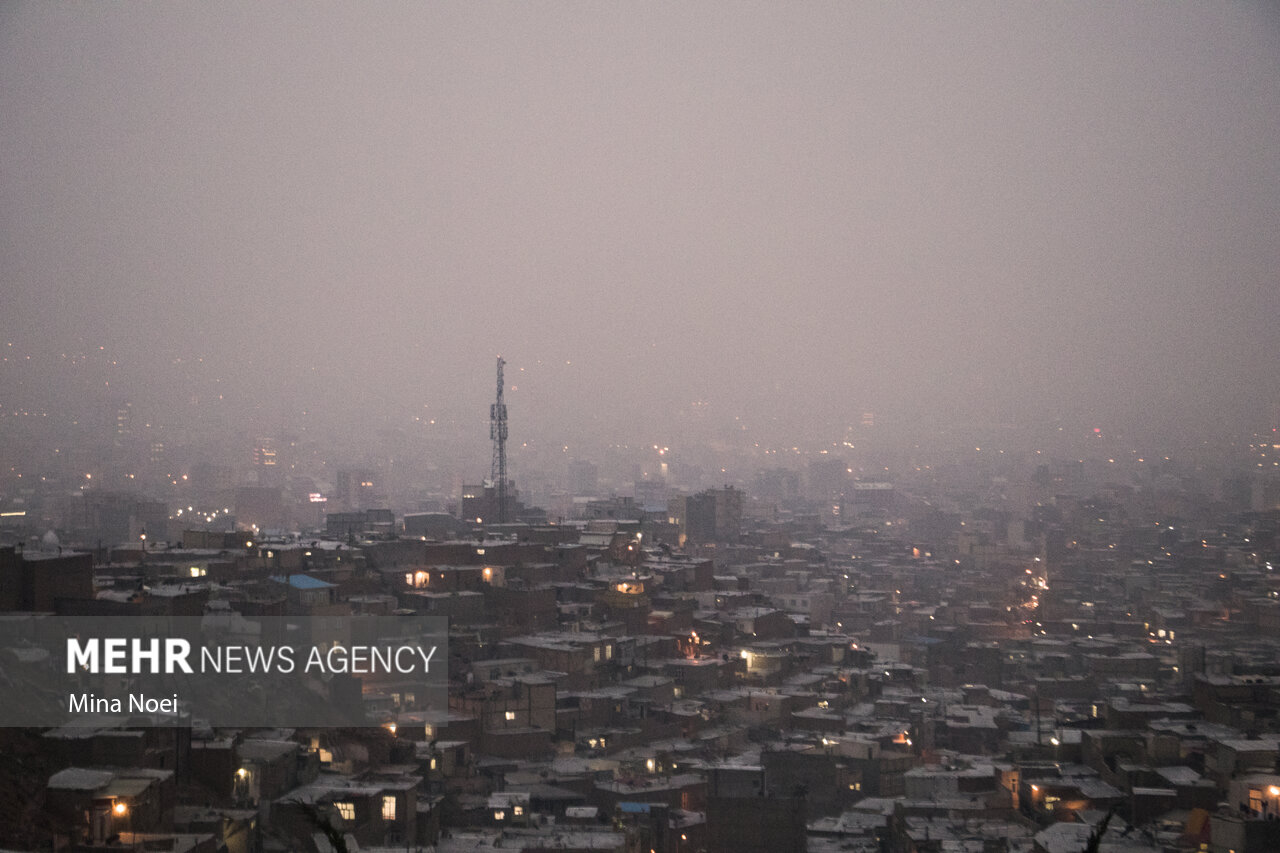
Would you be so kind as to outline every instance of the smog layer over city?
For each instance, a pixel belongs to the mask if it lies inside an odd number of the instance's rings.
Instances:
[[[1280,8],[1271,3],[491,3],[151,4],[18,1],[0,5],[0,842],[4,850],[332,851],[521,849],[677,853],[732,851],[1242,853],[1280,849]]]

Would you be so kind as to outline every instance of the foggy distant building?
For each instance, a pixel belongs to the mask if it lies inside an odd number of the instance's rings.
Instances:
[[[598,488],[598,466],[589,461],[575,459],[570,462],[568,469],[568,488],[574,496],[594,496]]]
[[[794,501],[800,497],[800,478],[797,472],[783,468],[774,468],[757,472],[752,492],[755,497],[769,501],[788,502]]]
[[[845,493],[849,477],[848,469],[844,460],[833,456],[824,456],[813,459],[809,462],[807,476],[808,495],[811,499],[827,502],[838,498]]]
[[[168,506],[164,501],[147,499],[136,500],[133,506],[132,525],[130,540],[141,537],[145,532],[148,543],[167,542],[169,537],[169,517]]]
[[[713,493],[704,492],[688,498],[685,505],[683,533],[686,540],[695,543],[705,543],[718,541],[719,537],[716,522],[716,500]]]
[[[269,435],[255,438],[252,456],[252,465],[257,484],[264,486],[284,486],[289,469],[288,445]]]
[[[391,534],[395,528],[395,516],[391,510],[381,509],[372,509],[359,511],[328,513],[325,518],[325,531],[329,537],[345,537],[370,534]]]
[[[255,468],[260,469],[273,469],[279,466],[278,451],[276,441],[270,437],[258,437],[254,443],[252,461]]]
[[[846,491],[846,505],[852,507],[853,511],[858,513],[881,509],[888,509],[893,506],[895,498],[895,486],[890,482],[860,481],[851,484],[851,488]]]
[[[138,542],[142,534],[146,533],[149,542],[166,542],[168,535],[169,513],[165,502],[141,498],[138,494],[109,491],[86,490],[69,509],[66,524],[70,539],[88,544],[104,543],[109,546]]]
[[[635,504],[646,511],[659,512],[666,507],[668,500],[668,487],[665,481],[659,480],[636,480],[634,486]]]
[[[384,507],[387,499],[381,492],[380,478],[371,470],[365,469],[346,469],[338,471],[333,498],[334,508],[341,512]]]
[[[196,501],[202,502],[217,503],[232,492],[236,484],[235,470],[232,466],[201,461],[191,467],[190,481]]]
[[[137,498],[132,495],[88,489],[82,493],[79,504],[67,517],[67,528],[73,538],[88,542],[123,543],[129,539],[132,526],[132,507]]]
[[[132,402],[122,401],[116,405],[113,414],[113,441],[116,447],[123,447],[133,436],[133,419]]]
[[[572,518],[580,520],[623,519],[637,519],[643,516],[643,510],[632,497],[621,496],[615,496],[605,499],[574,499]]]
[[[259,529],[278,529],[285,526],[286,516],[282,491],[279,487],[263,486],[241,487],[235,491],[235,512],[238,522],[247,527],[255,527]]]
[[[720,489],[710,489],[691,496],[678,496],[669,501],[669,516],[679,527],[682,539],[696,544],[736,541],[740,536],[743,501],[743,493],[730,485]]]

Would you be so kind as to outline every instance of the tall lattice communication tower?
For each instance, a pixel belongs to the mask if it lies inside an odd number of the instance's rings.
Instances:
[[[490,428],[493,451],[491,469],[491,478],[495,489],[497,516],[497,523],[504,523],[508,522],[507,491],[507,465],[505,444],[508,436],[507,410],[504,401],[504,359],[499,356],[497,362],[496,401],[491,405],[490,420]]]

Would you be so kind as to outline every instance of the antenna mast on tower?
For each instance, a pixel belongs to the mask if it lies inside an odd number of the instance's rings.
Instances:
[[[497,363],[496,400],[491,406],[490,420],[493,449],[491,477],[495,487],[497,518],[498,523],[507,523],[507,467],[505,445],[508,436],[507,411],[504,401],[504,375],[503,370],[505,362],[499,355]]]

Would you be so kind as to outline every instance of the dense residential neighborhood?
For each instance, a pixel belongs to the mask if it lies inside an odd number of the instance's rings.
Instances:
[[[657,2],[0,0],[0,853],[1280,853],[1280,4],[1277,0]]]
[[[973,464],[892,484],[808,472],[802,494],[767,496],[778,472],[757,478],[758,491],[722,485],[646,507],[630,499],[578,503],[583,517],[548,521],[543,510],[497,525],[456,514],[354,509],[328,514],[327,532],[184,529],[175,513],[168,540],[75,551],[48,537],[0,550],[6,682],[60,663],[37,649],[56,616],[132,616],[175,627],[182,619],[278,618],[312,626],[305,640],[328,649],[412,634],[433,618],[447,630],[447,695],[413,679],[373,676],[352,680],[370,726],[215,727],[192,707],[175,722],[107,714],[46,728],[5,729],[4,849],[224,851],[345,850],[819,851],[1049,853],[1083,850],[1093,836],[1114,853],[1280,850],[1280,512],[1244,505],[1268,497],[1269,479],[1234,504],[1171,468],[1128,485],[1084,475],[1078,465],[1038,465],[1023,482]],[[121,510],[137,524],[145,503]],[[270,699],[287,717],[289,696]]]

